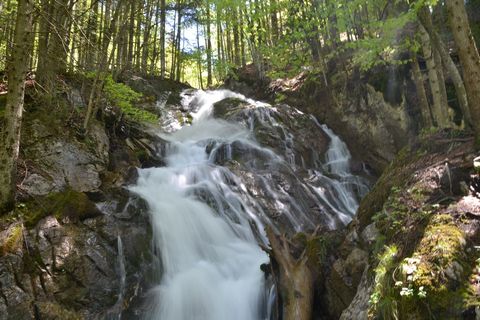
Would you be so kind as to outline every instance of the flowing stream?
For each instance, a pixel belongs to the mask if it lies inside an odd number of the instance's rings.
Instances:
[[[306,214],[307,205],[276,186],[269,171],[281,168],[293,176],[296,169],[294,152],[291,146],[295,138],[292,133],[285,132],[285,154],[279,154],[257,142],[253,130],[259,113],[263,120],[274,121],[270,114],[276,111],[266,104],[247,99],[243,96],[226,90],[198,91],[184,96],[184,106],[192,110],[193,124],[184,126],[167,126],[178,130],[159,134],[169,143],[164,156],[167,166],[139,170],[138,183],[130,189],[146,200],[149,206],[153,231],[154,249],[160,256],[162,264],[158,271],[161,276],[160,282],[150,293],[148,319],[171,320],[229,320],[270,319],[270,306],[274,299],[273,289],[260,268],[261,264],[268,263],[268,257],[260,248],[259,244],[268,245],[264,233],[264,225],[269,224],[277,228],[278,224],[269,207],[259,200],[257,192],[247,187],[245,180],[218,159],[232,160],[239,148],[248,151],[251,157],[261,157],[247,163],[247,174],[251,174],[263,187],[264,197],[269,199],[276,214],[282,215],[295,231],[312,228],[319,220]],[[331,139],[325,161],[317,168],[310,168],[308,179],[295,179],[306,195],[322,214],[336,216],[344,223],[353,215],[366,184],[350,173],[349,164],[350,156],[344,143],[326,127],[320,126]],[[250,104],[243,121],[231,122],[212,117],[214,103],[230,97],[243,100]],[[321,173],[329,171],[330,177]]]

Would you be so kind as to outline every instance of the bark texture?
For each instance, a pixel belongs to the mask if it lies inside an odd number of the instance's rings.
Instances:
[[[437,58],[438,54],[432,46],[430,38],[424,27],[420,23],[419,27],[419,31],[424,57],[427,65],[428,75],[432,96],[432,113],[437,126],[441,128],[448,127],[449,122],[448,119],[448,113],[446,101],[445,85],[443,79],[443,73],[441,73],[441,62]]]
[[[468,100],[471,118],[477,141],[477,144],[480,140],[480,58],[469,24],[468,18],[463,0],[446,0],[446,4],[448,11],[450,24],[457,48],[460,60],[463,70],[464,82]]]
[[[288,240],[283,236],[276,235],[271,228],[267,228],[267,234],[271,247],[270,255],[278,266],[278,286],[282,304],[282,319],[287,320],[310,320],[312,316],[313,291],[313,276],[308,266],[307,262],[308,258],[304,252],[299,259],[295,259],[290,251]]]
[[[29,68],[29,53],[31,49],[32,40],[33,12],[33,0],[19,0],[17,14],[15,30],[14,43],[8,64],[8,89],[6,107],[5,111],[2,135],[1,135],[3,146],[0,150],[0,214],[11,209],[14,203],[16,183],[16,165],[19,153],[20,141],[20,133],[24,101],[25,81],[26,74]]]

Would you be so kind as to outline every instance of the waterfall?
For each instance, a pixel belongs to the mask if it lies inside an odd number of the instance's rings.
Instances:
[[[353,191],[349,189],[350,174],[348,167],[349,155],[342,149],[345,144],[327,128],[322,128],[332,141],[323,167],[339,178],[323,176],[321,167],[313,170],[315,176],[308,179],[297,177],[294,151],[295,137],[275,119],[276,109],[227,90],[185,92],[182,105],[191,110],[193,123],[176,131],[170,122],[167,130],[159,135],[170,143],[165,152],[166,167],[140,169],[137,184],[129,188],[148,202],[153,231],[154,249],[160,256],[162,263],[160,283],[150,290],[147,319],[174,320],[196,319],[201,320],[241,320],[270,319],[270,307],[275,301],[274,289],[259,267],[270,260],[259,244],[268,245],[264,230],[265,223],[281,229],[281,224],[294,232],[312,228],[327,215],[333,229],[339,215],[342,222],[351,216],[357,205]],[[212,117],[214,103],[227,98],[237,98],[251,105],[245,112],[243,121],[226,121]],[[280,155],[255,140],[254,128],[261,123],[271,125],[282,130],[284,154]],[[234,157],[246,157],[241,177],[223,162],[236,163]],[[280,172],[292,181],[292,186],[276,185],[272,173]],[[328,194],[320,192],[319,181],[332,190]],[[292,187],[301,198],[292,195]],[[258,191],[251,185],[260,186]]]

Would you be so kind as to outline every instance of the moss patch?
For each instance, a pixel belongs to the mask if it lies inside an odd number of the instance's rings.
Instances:
[[[92,201],[90,201],[85,193],[79,192],[70,189],[63,192],[57,193],[53,193],[43,198],[36,198],[21,206],[17,206],[17,213],[19,217],[23,218],[26,227],[31,228],[33,227],[43,218],[50,215],[54,215],[58,219],[62,219],[67,218],[69,221],[74,222],[80,221],[100,215],[101,213]]]
[[[380,233],[375,244],[371,249],[370,263],[373,267],[370,273],[373,291],[370,297],[369,315],[371,319],[461,319],[467,311],[480,304],[479,276],[480,254],[474,247],[478,243],[479,225],[476,220],[465,214],[456,206],[464,196],[453,192],[452,184],[469,183],[463,176],[457,174],[456,179],[450,180],[450,188],[443,188],[442,177],[446,174],[471,170],[471,153],[473,153],[473,142],[461,132],[451,131],[429,133],[409,150],[405,149],[383,175],[371,194],[363,201],[359,214],[364,214],[359,218],[361,227],[373,221]]]
[[[80,320],[84,318],[75,312],[67,309],[57,303],[47,302],[37,302],[36,305],[38,312],[42,319],[57,320]]]
[[[407,288],[411,294],[404,294],[405,303],[409,310],[414,310],[420,314],[427,314],[431,312],[438,314],[443,314],[445,319],[452,318],[457,318],[465,307],[463,303],[463,295],[465,291],[466,270],[468,266],[465,249],[466,242],[464,234],[456,225],[450,215],[440,214],[433,217],[426,229],[423,237],[412,256],[404,259],[401,265],[401,276],[402,288]],[[414,299],[415,295],[424,300],[421,305]]]
[[[0,247],[0,256],[6,255],[6,254],[15,252],[20,248],[22,244],[23,232],[23,226],[22,224],[18,224],[11,227],[7,230],[7,235]]]

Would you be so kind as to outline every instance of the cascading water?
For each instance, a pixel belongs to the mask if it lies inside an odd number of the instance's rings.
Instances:
[[[165,153],[166,166],[139,170],[138,183],[130,189],[147,201],[151,215],[155,251],[160,254],[162,263],[160,283],[151,291],[148,319],[173,320],[201,319],[210,320],[236,319],[240,320],[269,319],[269,306],[275,298],[260,268],[261,264],[268,262],[268,257],[260,248],[259,243],[266,245],[267,241],[264,234],[264,224],[270,224],[276,229],[299,231],[312,228],[322,220],[309,212],[316,206],[320,215],[341,216],[340,221],[345,222],[356,208],[356,196],[349,186],[351,176],[348,166],[349,158],[338,147],[337,137],[327,128],[322,128],[332,141],[323,168],[312,168],[313,174],[307,179],[297,177],[294,151],[295,137],[273,117],[277,110],[268,105],[250,100],[239,94],[224,90],[202,92],[184,94],[184,107],[192,108],[193,124],[168,134],[160,134],[169,144]],[[226,98],[233,98],[245,101],[249,106],[242,114],[243,120],[236,123],[213,118],[213,104]],[[279,129],[283,137],[284,154],[280,155],[258,143],[255,138],[254,126],[267,124]],[[294,186],[276,185],[272,173],[277,171],[292,179]],[[238,164],[234,157],[246,159],[242,168],[243,177],[223,163]],[[300,186],[296,192],[309,200],[299,199],[290,194],[296,185]],[[322,181],[326,188],[333,186],[328,194],[319,190]],[[256,190],[246,183],[261,185],[261,190]],[[322,170],[331,172],[332,178],[321,174]],[[167,132],[176,127],[169,124]],[[338,196],[346,199],[334,200]],[[336,227],[332,221],[329,226]]]

